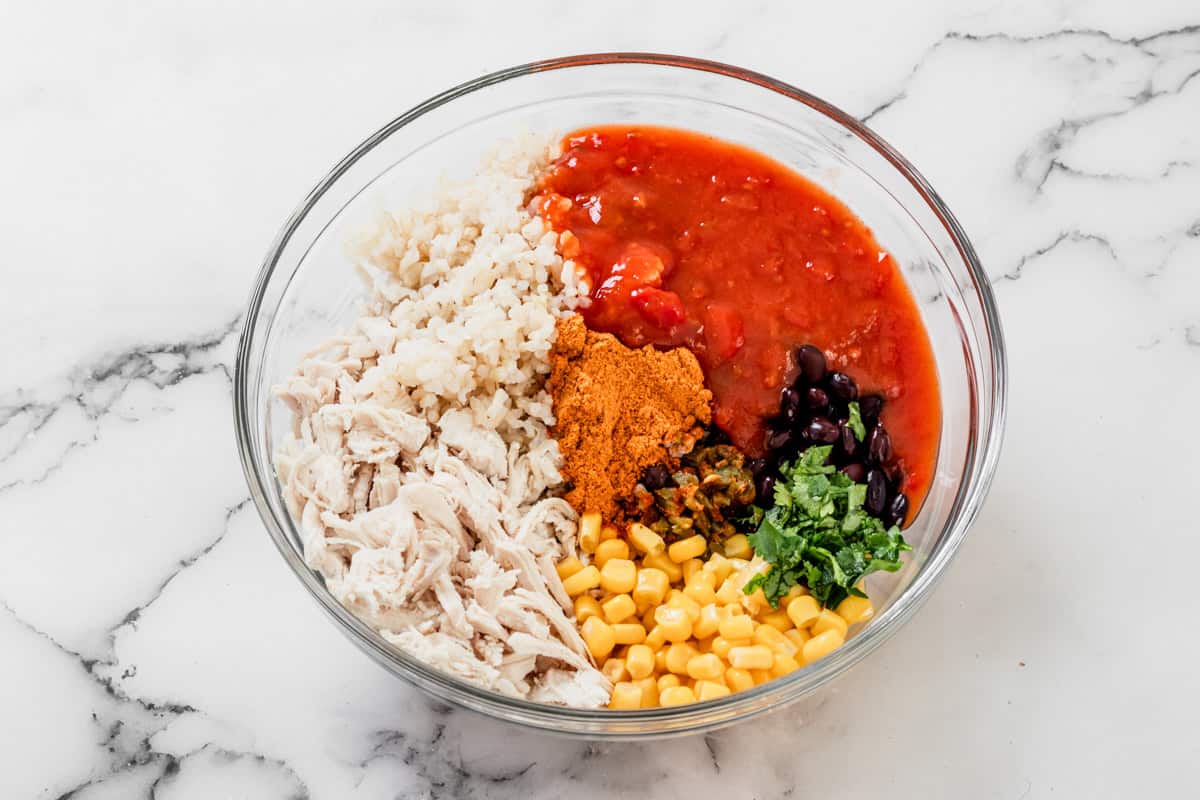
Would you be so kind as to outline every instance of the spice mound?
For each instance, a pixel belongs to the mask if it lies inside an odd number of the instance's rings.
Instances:
[[[552,353],[552,371],[548,384],[556,420],[553,430],[564,460],[563,476],[571,487],[564,497],[579,512],[598,512],[606,519],[622,519],[631,509],[620,508],[619,500],[631,497],[644,469],[655,464],[673,464],[691,450],[711,419],[711,394],[704,386],[704,374],[695,356],[685,348],[657,350],[651,346],[629,349],[613,336],[588,330],[581,316],[573,315],[557,322],[557,337]]]

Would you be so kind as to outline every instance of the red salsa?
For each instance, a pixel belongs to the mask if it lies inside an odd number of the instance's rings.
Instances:
[[[893,258],[875,240],[870,230],[842,203],[794,171],[754,151],[701,134],[659,127],[604,126],[573,132],[563,141],[563,153],[543,177],[534,205],[556,230],[571,232],[561,247],[588,275],[592,303],[582,311],[590,328],[613,333],[628,345],[686,346],[698,356],[714,396],[714,421],[751,457],[764,453],[765,420],[779,413],[780,392],[796,374],[794,347],[808,342],[824,350],[832,367],[850,375],[865,393],[878,393],[887,398],[883,415],[913,508],[918,508],[932,478],[940,429],[940,404],[934,357],[919,312]]]

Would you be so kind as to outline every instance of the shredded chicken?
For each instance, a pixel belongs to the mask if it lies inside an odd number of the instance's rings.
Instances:
[[[373,296],[353,330],[310,354],[277,393],[293,413],[294,427],[277,454],[276,469],[291,511],[300,526],[306,561],[323,575],[331,594],[393,644],[430,665],[468,681],[511,696],[584,707],[606,704],[612,686],[595,667],[571,616],[571,604],[553,566],[575,551],[576,515],[555,492],[561,482],[558,446],[549,436],[550,400],[544,389],[556,320],[568,312],[578,297],[571,268],[557,254],[554,235],[524,209],[524,195],[547,152],[544,146],[499,155],[468,184],[448,188],[431,209],[389,217],[360,244],[360,269],[372,280]]]

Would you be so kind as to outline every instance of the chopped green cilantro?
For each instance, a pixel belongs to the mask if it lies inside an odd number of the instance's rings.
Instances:
[[[866,429],[862,419],[859,405],[857,401],[853,401],[848,404],[848,410],[849,414],[847,424],[854,434],[856,439],[861,442],[865,439],[866,433]]]
[[[894,572],[901,568],[900,553],[911,549],[896,525],[886,528],[881,520],[865,512],[866,484],[858,484],[827,463],[832,447],[813,447],[801,454],[796,463],[782,467],[783,478],[775,486],[775,506],[762,513],[756,532],[748,537],[756,553],[771,565],[745,585],[747,595],[760,587],[773,606],[795,585],[804,585],[823,606],[835,606],[848,595],[865,596],[855,585],[865,576],[878,571]],[[851,420],[858,418],[857,404],[851,404]]]

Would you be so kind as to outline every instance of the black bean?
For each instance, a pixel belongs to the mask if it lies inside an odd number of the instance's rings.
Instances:
[[[880,395],[868,395],[862,397],[858,400],[861,415],[868,426],[880,416],[884,401]]]
[[[871,431],[867,438],[868,459],[877,465],[885,463],[891,458],[891,446],[890,437],[882,425],[876,425]]]
[[[855,436],[853,430],[847,425],[845,421],[840,421],[838,425],[839,431],[839,447],[841,454],[848,458],[853,458],[859,447],[859,441]]]
[[[884,511],[887,499],[887,481],[882,471],[877,469],[872,469],[867,472],[867,488],[864,509],[873,516],[880,516]]]
[[[833,444],[839,437],[838,426],[827,418],[818,416],[810,420],[804,430],[805,438],[816,443],[827,444]]]
[[[826,371],[826,358],[820,349],[809,344],[798,347],[795,353],[795,359],[801,375],[808,383],[817,383],[825,377]]]
[[[776,476],[772,474],[765,474],[756,481],[756,489],[759,502],[764,505],[773,505],[774,488],[776,481]]]
[[[896,494],[889,505],[888,510],[890,521],[894,524],[903,525],[909,508],[909,502],[907,496],[902,492]]]
[[[661,464],[655,464],[646,468],[642,476],[642,482],[645,487],[653,491],[664,488],[671,478],[670,473],[666,466]]]
[[[851,463],[843,467],[841,471],[855,483],[862,483],[866,477],[866,469],[862,463]]]
[[[824,410],[829,406],[830,400],[828,393],[824,390],[816,387],[810,387],[805,394],[805,403],[808,408],[815,410]]]
[[[746,467],[751,473],[754,478],[757,479],[770,470],[770,465],[766,458],[754,458],[746,460]]]
[[[882,468],[891,488],[896,489],[900,484],[903,478],[903,474],[898,464],[894,463],[883,464]]]
[[[783,449],[791,444],[793,435],[790,430],[769,431],[766,441],[766,448],[771,451]]]
[[[853,379],[843,373],[837,372],[832,372],[828,378],[828,384],[831,396],[843,402],[847,402],[854,401],[858,395],[858,389],[856,384]]]
[[[780,401],[780,412],[784,420],[789,424],[794,423],[800,410],[802,401],[802,396],[800,391],[791,387],[782,389]]]

